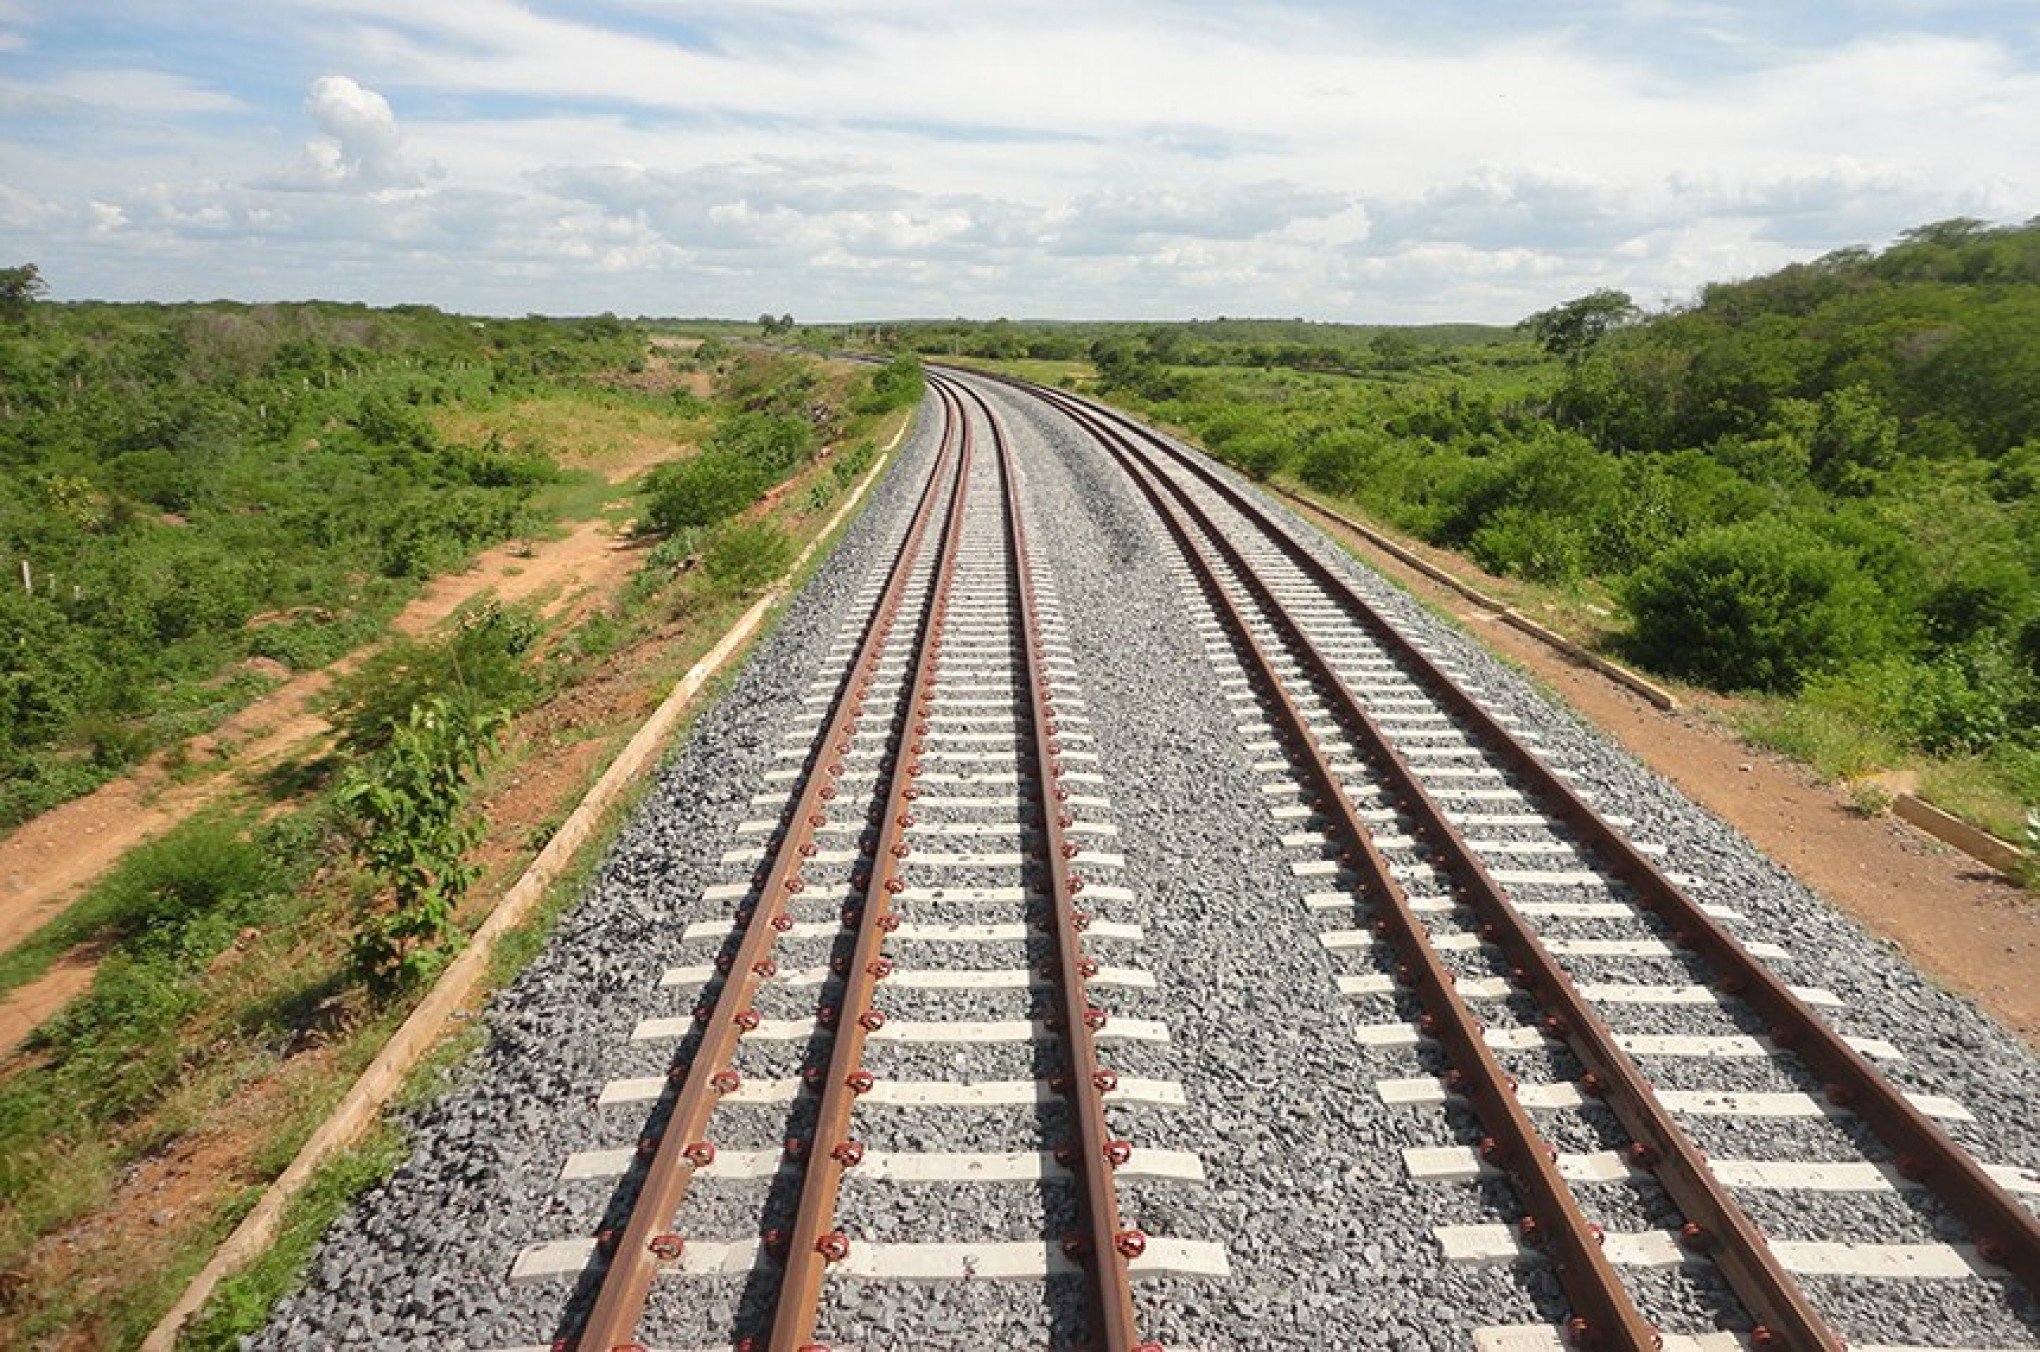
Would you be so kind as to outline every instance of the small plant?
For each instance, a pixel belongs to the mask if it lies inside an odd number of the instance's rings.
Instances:
[[[2029,808],[2025,815],[2024,848],[2025,856],[2015,868],[2015,879],[2028,890],[2040,890],[2040,808]]]
[[[717,533],[707,544],[703,557],[703,571],[717,588],[733,594],[742,594],[760,590],[785,571],[793,556],[792,541],[781,531],[765,522],[736,523]]]
[[[465,708],[441,696],[416,704],[382,750],[348,774],[337,799],[353,819],[355,854],[381,889],[352,941],[355,971],[378,991],[394,991],[429,977],[444,963],[454,934],[456,907],[480,871],[464,857],[482,836],[480,826],[467,812],[472,777],[480,770],[506,720],[502,713]]]
[[[1848,787],[1852,810],[1863,818],[1875,818],[1888,813],[1894,801],[1894,795],[1887,787],[1873,780],[1865,779],[1851,782]]]

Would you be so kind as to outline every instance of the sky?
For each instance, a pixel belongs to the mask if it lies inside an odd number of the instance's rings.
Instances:
[[[1368,322],[1511,321],[1596,287],[1621,287],[1649,306],[1690,300],[1696,289],[1957,215],[2016,222],[2040,213],[2040,0],[1001,0],[714,0],[127,0],[0,0],[0,265],[35,261],[58,298],[283,300],[320,297],[498,314],[792,315],[803,321],[933,316],[1154,319],[1254,315]]]

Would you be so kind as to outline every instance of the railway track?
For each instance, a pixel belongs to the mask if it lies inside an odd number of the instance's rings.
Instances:
[[[511,1296],[471,1303],[504,1339],[413,1310],[403,1328],[567,1352],[1004,1348],[1145,1352],[1236,1347],[1735,1348],[2007,1348],[2040,1344],[2040,1173],[1993,1152],[2003,1130],[1916,1071],[1904,1038],[1853,1033],[1865,981],[1824,966],[1676,834],[1491,686],[1505,678],[1355,587],[1348,565],[1203,458],[1088,400],[974,374],[931,374],[934,435],[825,651],[781,699],[740,794],[717,855],[675,896],[651,861],[707,846],[655,835],[578,941],[629,947],[658,961],[641,1017],[540,1020],[623,1039],[590,1053],[575,1031],[524,1103],[476,1115],[538,1127],[533,1199],[515,1204]],[[435,1209],[510,1206],[509,1167],[394,1216],[385,1249],[443,1252],[413,1235]],[[464,1102],[419,1187],[478,1152]],[[391,1265],[355,1260],[330,1288],[376,1307]],[[538,976],[608,998],[617,980],[579,974],[570,950]],[[571,1107],[592,1065],[631,1067]],[[498,1066],[555,1050],[514,1038]],[[365,1344],[396,1327],[342,1314]],[[446,1261],[503,1269],[483,1251]]]

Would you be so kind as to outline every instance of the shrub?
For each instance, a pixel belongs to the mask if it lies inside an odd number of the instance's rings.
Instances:
[[[790,564],[794,553],[792,542],[786,534],[767,522],[736,523],[718,532],[706,545],[702,564],[704,572],[719,589],[738,594],[759,590],[781,575]]]
[[[1581,523],[1576,518],[1512,506],[1496,511],[1469,541],[1472,554],[1488,569],[1503,574],[1520,576],[1543,582],[1563,582],[1577,579],[1586,568],[1589,554],[1588,541]]]
[[[543,629],[533,611],[490,603],[460,615],[451,631],[429,640],[398,640],[374,654],[356,670],[337,680],[330,717],[339,730],[341,747],[356,755],[375,754],[389,745],[397,731],[408,723],[415,708],[438,699],[474,715],[520,710],[536,688],[526,660]]]
[[[357,766],[341,786],[336,800],[353,818],[356,854],[388,899],[372,906],[354,937],[354,962],[358,973],[379,989],[397,989],[428,977],[442,964],[454,934],[456,907],[481,870],[464,858],[482,837],[480,827],[467,812],[471,778],[480,770],[503,723],[501,714],[460,708],[445,698],[432,698],[414,706],[380,752]]]
[[[1768,520],[1712,528],[1684,539],[1633,575],[1624,590],[1635,625],[1632,644],[1640,659],[1660,669],[1718,688],[1794,692],[1813,676],[1880,653],[1889,641],[1889,617],[1878,593],[1846,551],[1796,527]]]
[[[651,529],[662,532],[717,524],[748,506],[769,486],[771,479],[764,467],[735,450],[711,448],[683,461],[660,467],[649,477],[645,519]]]

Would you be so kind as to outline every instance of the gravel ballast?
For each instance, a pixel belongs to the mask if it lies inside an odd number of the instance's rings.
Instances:
[[[1069,422],[1032,400],[981,382],[1019,454],[1031,548],[1066,633],[1083,743],[1109,809],[1075,813],[1118,832],[1072,838],[1125,859],[1086,873],[1133,895],[1095,907],[1102,919],[1140,925],[1139,942],[1091,941],[1094,956],[1152,973],[1155,989],[1106,990],[1114,1016],[1164,1021],[1167,1043],[1108,1044],[1103,1056],[1123,1073],[1180,1082],[1189,1108],[1113,1104],[1112,1127],[1135,1143],[1195,1153],[1205,1181],[1121,1180],[1123,1218],[1152,1234],[1223,1243],[1231,1275],[1138,1283],[1143,1333],[1182,1348],[1465,1347],[1476,1326],[1556,1321],[1565,1306],[1543,1267],[1451,1265],[1441,1259],[1435,1227],[1514,1221],[1507,1186],[1410,1182],[1402,1149],[1469,1142],[1480,1132],[1464,1109],[1384,1104],[1377,1081],[1443,1073],[1427,1048],[1364,1048],[1355,1030],[1412,1016],[1406,1003],[1343,997],[1336,977],[1388,970],[1383,952],[1327,952],[1318,934],[1366,920],[1312,912],[1303,897],[1339,884],[1291,870],[1317,852],[1282,840],[1311,823],[1273,818],[1251,732],[1197,626],[1209,616],[1177,575],[1177,550],[1115,463]],[[789,785],[764,779],[818,683],[836,678],[897,544],[937,448],[932,401],[864,512],[717,704],[704,713],[546,950],[489,1008],[490,1042],[457,1070],[452,1087],[412,1116],[412,1156],[329,1232],[303,1290],[283,1301],[253,1347],[504,1348],[543,1344],[571,1328],[590,1292],[585,1280],[505,1281],[525,1246],[588,1235],[621,1215],[617,1178],[557,1181],[574,1152],[629,1147],[646,1128],[649,1103],[596,1105],[606,1081],[664,1074],[681,1042],[631,1040],[638,1020],[686,1014],[702,989],[659,985],[668,967],[709,961],[719,944],[681,938],[688,923],[727,919],[738,903],[702,891],[750,876],[724,853],[769,841],[737,827],[781,812],[750,800]],[[1702,901],[1734,907],[1740,937],[1784,946],[1786,979],[1834,991],[1843,1007],[1822,1012],[1846,1034],[1891,1041],[1906,1058],[1882,1067],[1901,1087],[1960,1100],[1975,1119],[1945,1125],[1990,1164],[2040,1165],[2040,1061],[1964,1002],[1936,988],[1712,817],[1277,502],[1261,500],[1298,540],[1486,693],[1639,840],[1659,842]],[[866,1349],[967,1347],[986,1326],[1008,1331],[1002,1346],[1063,1344],[1081,1335],[1072,1285],[839,1283],[825,1295],[824,1333]],[[1904,1284],[1824,1279],[1815,1292],[1851,1340],[1991,1347],[2040,1346],[2040,1317],[2026,1298],[1976,1281]],[[857,1179],[838,1211],[884,1239],[915,1238],[915,1212],[940,1216],[920,1237],[1021,1236],[1066,1224],[1071,1200],[1053,1184],[879,1186]],[[1749,1209],[1777,1236],[1914,1242],[1962,1236],[1918,1197],[1753,1193]],[[858,1109],[871,1149],[1035,1150],[1063,1113],[1057,1104],[978,1115]],[[647,1326],[660,1347],[724,1346],[770,1296],[769,1280],[667,1278],[656,1286]],[[1715,1156],[1849,1159],[1861,1134],[1848,1123],[1691,1118],[1686,1127]],[[1040,1074],[1036,1045],[873,1044],[866,1061],[883,1075],[978,1080]],[[727,1239],[786,1221],[796,1175],[700,1185],[681,1211],[683,1233]],[[1039,1018],[1040,991],[922,991],[888,994],[891,1018]],[[1819,1091],[1778,1060],[1648,1060],[1675,1087]],[[1680,1332],[1712,1328],[1725,1303],[1710,1270],[1639,1277],[1644,1299]],[[717,1135],[726,1147],[768,1149],[802,1129],[805,1102],[721,1107]],[[1621,1032],[1758,1033],[1736,1011],[1616,1007],[1608,1019]],[[1025,966],[1044,956],[1032,940],[959,956],[942,943],[888,943],[899,966]],[[1683,982],[1704,979],[1679,958],[1567,961],[1580,980]],[[1636,1229],[1663,1212],[1655,1186],[1590,1188],[1589,1208]],[[796,1074],[809,1043],[745,1044],[738,1063],[748,1078]],[[1642,938],[1640,923],[1614,917],[1539,921],[1544,933],[1570,938]],[[1539,1122],[1564,1149],[1604,1149],[1611,1133],[1588,1112]],[[1527,1080],[1561,1078],[1571,1058],[1532,1048],[1503,1058]],[[781,967],[825,966],[829,940],[782,940]],[[759,1005],[769,1019],[811,1011],[814,991],[774,989]],[[931,845],[957,852],[1010,852],[1019,838],[993,835]],[[925,904],[924,918],[1009,919],[960,902]],[[1544,827],[1470,829],[1505,843],[1552,843]],[[1010,884],[994,870],[954,869],[941,879],[952,886]],[[958,730],[1012,727],[1011,707]]]

